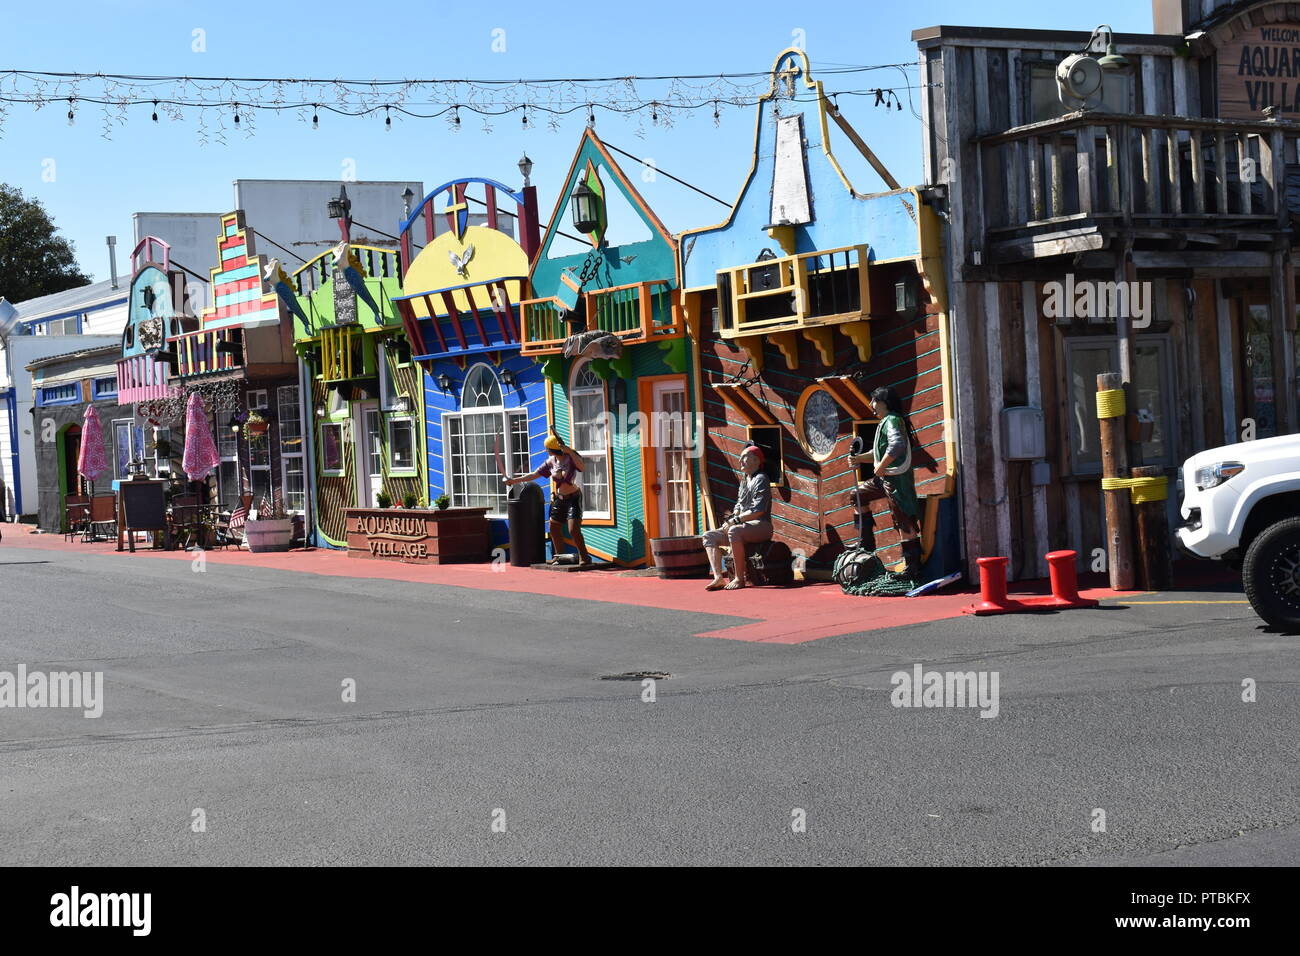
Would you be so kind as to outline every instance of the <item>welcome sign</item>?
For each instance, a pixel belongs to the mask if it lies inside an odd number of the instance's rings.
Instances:
[[[1218,49],[1219,117],[1225,119],[1264,120],[1263,110],[1270,105],[1279,107],[1280,118],[1300,118],[1300,23],[1277,23],[1250,27],[1241,35],[1229,41]]]

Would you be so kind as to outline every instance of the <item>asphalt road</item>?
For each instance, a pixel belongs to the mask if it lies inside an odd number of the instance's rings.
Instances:
[[[1057,614],[947,621],[843,636],[791,647],[697,638],[694,634],[740,620],[487,591],[209,565],[201,575],[184,562],[0,549],[0,671],[102,670],[105,710],[97,720],[72,710],[0,708],[0,864],[748,864],[1295,864],[1300,861],[1299,638],[1267,633],[1242,604],[1145,604]],[[998,716],[982,719],[974,708],[894,708],[890,675],[920,662],[925,670],[998,672]],[[600,680],[629,671],[666,671],[647,703],[640,681]],[[1168,594],[1135,600],[1233,600],[1230,594]],[[1255,703],[1241,700],[1246,678],[1257,682]],[[342,700],[347,680],[355,681],[355,703]]]

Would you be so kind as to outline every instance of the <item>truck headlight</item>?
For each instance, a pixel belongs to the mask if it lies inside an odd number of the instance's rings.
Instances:
[[[1220,462],[1198,468],[1195,475],[1195,484],[1200,491],[1216,487],[1245,470],[1245,465],[1237,462]]]

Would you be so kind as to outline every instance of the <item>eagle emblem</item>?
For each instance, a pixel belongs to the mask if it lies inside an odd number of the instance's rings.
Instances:
[[[449,249],[449,260],[461,277],[468,278],[467,271],[467,265],[473,257],[475,249],[474,244],[469,244],[461,254]]]

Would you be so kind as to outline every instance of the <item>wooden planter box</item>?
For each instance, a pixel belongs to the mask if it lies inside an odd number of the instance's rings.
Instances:
[[[350,508],[345,510],[348,557],[435,564],[457,562],[489,561],[489,529],[486,508],[451,508],[442,510]]]

